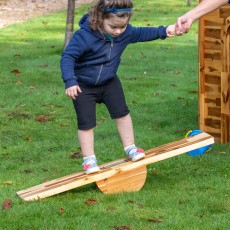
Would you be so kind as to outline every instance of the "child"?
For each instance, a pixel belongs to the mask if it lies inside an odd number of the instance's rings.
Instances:
[[[109,111],[111,118],[116,121],[117,128],[127,155],[132,161],[136,161],[145,157],[145,153],[142,149],[135,146],[134,137],[133,126],[120,81],[117,75],[117,70],[119,66],[122,53],[129,43],[133,43],[149,41],[161,38],[162,39],[174,36],[175,26],[170,24],[168,27],[143,27],[137,28],[130,25],[129,23],[132,13],[133,4],[131,0],[98,0],[89,10],[88,14],[84,15],[79,23],[80,29],[76,31],[62,55],[61,62],[62,77],[65,84],[66,91],[66,95],[72,99],[77,116],[78,124],[78,137],[83,156],[83,168],[86,174],[97,172],[99,169],[94,151],[94,128],[96,125],[96,103],[104,103]]]

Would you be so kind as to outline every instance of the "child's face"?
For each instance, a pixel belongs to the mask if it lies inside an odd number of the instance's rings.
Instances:
[[[125,30],[129,21],[129,19],[128,17],[122,18],[118,17],[115,15],[111,14],[111,16],[103,21],[103,26],[104,32],[115,38],[116,37],[123,33]]]

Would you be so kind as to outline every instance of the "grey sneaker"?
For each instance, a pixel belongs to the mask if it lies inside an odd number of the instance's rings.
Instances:
[[[97,172],[100,170],[97,164],[97,161],[95,157],[91,157],[87,159],[83,162],[83,164],[82,165],[84,170],[86,174],[89,174]]]
[[[135,147],[136,146],[132,146],[126,150],[126,153],[131,160],[133,161],[137,161],[145,157],[145,154],[143,149]]]

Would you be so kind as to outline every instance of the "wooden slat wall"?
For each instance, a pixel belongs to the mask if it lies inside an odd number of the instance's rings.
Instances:
[[[220,143],[230,143],[230,5],[228,4],[219,9],[203,17],[199,21],[199,128],[204,131],[214,136],[215,140]]]

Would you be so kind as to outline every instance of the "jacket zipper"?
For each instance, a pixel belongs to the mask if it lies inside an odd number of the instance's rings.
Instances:
[[[101,65],[101,66],[98,77],[97,76],[97,80],[95,84],[96,86],[98,82],[101,76],[101,75],[103,68],[104,65]],[[109,53],[109,60],[110,60],[113,46],[113,41],[111,41]]]
[[[100,78],[102,71],[104,65],[101,65],[98,77],[97,76],[97,80],[95,84],[96,86]]]
[[[113,46],[113,41],[111,41],[110,48],[109,56],[109,60],[110,60]]]

